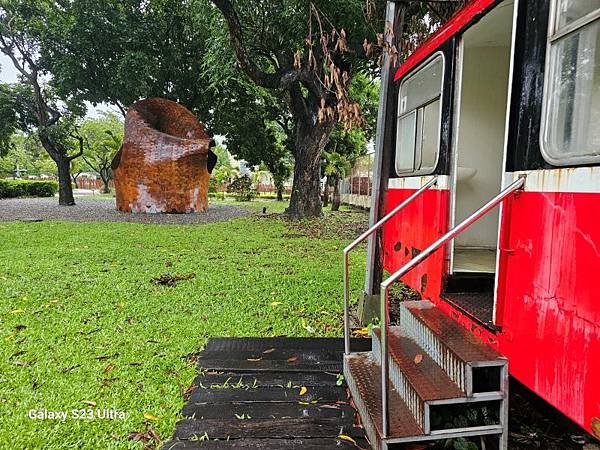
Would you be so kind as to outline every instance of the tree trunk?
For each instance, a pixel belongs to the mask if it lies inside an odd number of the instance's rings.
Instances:
[[[339,187],[339,177],[336,176],[334,179],[334,188],[332,204],[331,211],[339,211],[339,209],[341,201],[341,197]]]
[[[326,176],[326,179],[324,184],[323,199],[323,205],[324,207],[328,206],[329,202],[329,180],[330,182],[329,176]]]
[[[333,120],[321,123],[307,123],[301,119],[298,124],[297,129],[295,151],[295,162],[293,183],[289,206],[284,213],[289,217],[297,219],[303,218],[318,217],[322,215],[320,192],[321,154],[328,140],[334,125]]]
[[[59,205],[64,206],[73,206],[75,203],[73,195],[72,182],[70,174],[70,159],[66,157],[60,157],[55,160],[58,170],[59,194]]]
[[[277,201],[283,202],[283,186],[278,185],[276,188],[277,194]]]
[[[110,177],[105,170],[103,170],[103,169],[99,172],[104,186],[102,192],[106,194],[110,193],[110,189],[109,185]]]

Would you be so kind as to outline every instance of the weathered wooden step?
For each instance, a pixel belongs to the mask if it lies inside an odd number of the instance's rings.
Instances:
[[[362,428],[340,425],[339,418],[315,418],[313,419],[225,419],[207,419],[203,420],[185,419],[177,423],[173,438],[181,440],[198,439],[203,437],[211,439],[250,439],[271,438],[275,436],[282,439],[307,438],[319,438],[335,436],[342,434],[354,437],[362,438],[364,434]]]
[[[222,355],[220,359],[200,359],[198,365],[199,371],[228,371],[251,372],[320,372],[341,373],[342,369],[342,365],[341,361],[306,361],[300,358],[288,360],[270,360],[262,359],[255,361],[228,359],[226,355]]]
[[[261,352],[271,348],[282,350],[288,350],[292,349],[301,350],[308,350],[323,349],[331,351],[343,352],[344,348],[344,340],[336,338],[292,338],[284,337],[262,338],[250,338],[240,337],[236,338],[222,337],[216,337],[209,340],[205,348],[206,351],[224,351],[228,352],[237,351],[257,351]],[[355,338],[351,340],[352,348],[358,351],[366,351],[370,350],[370,339]]]
[[[291,360],[304,363],[316,363],[321,361],[336,362],[342,357],[342,352],[334,350],[322,349],[279,349],[273,347],[262,350],[234,350],[230,351],[218,350],[204,350],[199,355],[199,364],[206,360],[222,359],[224,357],[233,361],[242,360],[246,360],[251,362],[264,361],[286,361]]]
[[[272,386],[286,387],[313,386],[333,386],[337,385],[339,381],[337,373],[317,372],[303,374],[292,372],[270,372],[258,374],[257,373],[221,372],[204,372],[204,374],[198,376],[194,382],[197,386],[201,385],[206,388],[215,387],[219,387],[225,385],[240,385],[261,387]]]
[[[355,404],[370,442],[378,449],[381,445],[383,429],[382,422],[382,404],[381,369],[370,352],[368,353],[354,353],[344,358],[344,373]],[[406,439],[423,436],[423,429],[414,418],[412,413],[393,387],[389,392],[389,439]]]
[[[207,389],[199,388],[193,391],[189,400],[190,403],[216,403],[231,402],[231,398],[238,402],[254,402],[258,401],[267,402],[334,402],[340,399],[347,399],[346,389],[336,386],[314,386],[305,388],[306,392],[301,393],[301,389],[297,388],[267,387],[246,389],[242,388]]]
[[[356,450],[357,448],[366,449],[370,447],[366,440],[359,438],[355,438],[354,443],[349,441],[336,438],[307,438],[305,439],[254,439],[232,440],[184,441],[171,441],[165,444],[162,450],[226,450],[230,449],[241,450],[317,450],[340,449],[351,449]]]
[[[183,408],[182,413],[185,417],[199,419],[235,419],[241,417],[248,417],[256,419],[270,418],[274,419],[291,418],[338,418],[343,425],[351,425],[355,419],[355,410],[349,404],[339,403],[322,403],[310,404],[274,402],[233,403],[211,404],[198,404],[190,402]]]

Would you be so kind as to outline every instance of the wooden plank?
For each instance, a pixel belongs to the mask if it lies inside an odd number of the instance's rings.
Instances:
[[[333,437],[331,438],[285,439],[254,439],[232,440],[186,441],[170,441],[164,444],[163,450],[225,450],[227,449],[244,450],[326,450],[334,448],[337,449],[366,449],[371,448],[365,439],[355,438],[356,445],[350,442],[341,440]]]
[[[217,403],[240,402],[330,402],[334,402],[339,400],[346,401],[348,397],[346,389],[338,386],[314,386],[306,388],[306,393],[300,396],[300,388],[267,387],[246,389],[242,388],[207,389],[199,388],[193,391],[189,400],[190,403]]]
[[[281,361],[266,360],[254,361],[221,359],[200,359],[198,366],[199,370],[220,371],[261,372],[267,371],[270,372],[323,372],[342,373],[342,361],[321,361],[314,363],[309,363],[298,360],[291,362],[285,360]],[[221,358],[227,357],[224,354]]]
[[[195,379],[194,384],[199,386],[201,384],[206,387],[213,385],[221,386],[226,383],[229,385],[241,384],[249,386],[257,386],[261,387],[270,386],[290,387],[301,386],[333,386],[337,385],[338,373],[316,372],[311,373],[269,372],[250,373],[228,372],[205,372],[205,375],[200,375]]]
[[[354,437],[365,437],[362,428],[350,426],[341,426],[338,418],[319,418],[315,419],[255,419],[237,420],[211,419],[201,420],[185,419],[177,423],[173,439],[189,439],[207,436],[211,439],[232,439],[283,438],[287,439],[300,438],[319,438],[336,436],[343,434]]]
[[[343,352],[337,351],[331,351],[323,349],[315,349],[311,350],[305,349],[300,350],[296,349],[278,349],[272,347],[262,352],[260,351],[231,351],[227,352],[221,351],[203,351],[199,353],[200,363],[204,360],[221,359],[225,357],[229,360],[235,361],[246,360],[276,361],[295,362],[306,364],[313,364],[323,362],[337,363],[342,362]]]
[[[283,350],[295,349],[300,350],[304,349],[308,350],[321,349],[343,352],[344,348],[344,343],[343,339],[335,338],[292,338],[286,337],[264,338],[237,338],[217,337],[215,338],[210,338],[205,348],[208,351],[262,351],[272,348]],[[353,351],[369,351],[371,347],[370,339],[366,338],[352,338],[351,343]]]
[[[234,419],[240,417],[248,417],[256,419],[270,418],[274,419],[291,418],[338,418],[340,424],[348,426],[355,422],[355,410],[349,404],[321,403],[304,405],[299,403],[267,402],[240,403],[236,402],[219,404],[207,404],[190,402],[183,407],[182,414],[186,417],[198,419]]]

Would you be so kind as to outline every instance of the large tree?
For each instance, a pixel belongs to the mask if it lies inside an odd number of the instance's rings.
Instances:
[[[53,83],[58,91],[66,95],[95,104],[106,102],[118,106],[124,114],[131,104],[143,98],[159,96],[179,102],[198,115],[201,120],[207,120],[211,104],[202,66],[205,46],[210,42],[208,22],[210,14],[205,0],[78,0],[60,3],[51,11],[47,20],[47,29],[44,35],[43,58],[45,66],[53,75]]]
[[[364,40],[377,40],[375,30],[383,30],[383,1],[378,1],[379,13],[370,15],[366,10],[364,0],[334,0],[309,2],[298,0],[284,0],[275,2],[266,0],[212,0],[221,13],[228,28],[231,45],[243,72],[258,86],[275,91],[286,103],[294,128],[294,181],[288,214],[296,218],[321,215],[320,188],[320,176],[321,154],[337,121],[341,119],[348,125],[360,123],[362,117],[357,103],[350,98],[347,88],[352,77],[357,71],[369,68]]]
[[[71,161],[82,155],[83,149],[81,141],[74,136],[75,117],[83,113],[81,105],[66,97],[60,98],[47,84],[45,78],[48,74],[43,69],[40,58],[42,50],[41,37],[45,28],[44,19],[50,5],[44,1],[22,0],[4,0],[0,6],[0,51],[9,57],[20,76],[20,83],[2,87],[4,103],[0,106],[0,110],[5,111],[12,107],[17,126],[23,131],[35,132],[42,146],[56,164],[59,181],[59,205],[75,205],[72,189],[70,171]]]

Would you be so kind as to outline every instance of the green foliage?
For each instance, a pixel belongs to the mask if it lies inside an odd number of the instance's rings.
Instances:
[[[27,176],[38,175],[56,175],[56,165],[47,154],[42,147],[36,134],[27,135],[20,133],[16,133],[11,138],[10,145],[6,155],[0,158],[0,176],[11,176],[15,175],[18,169],[25,172]]]
[[[58,192],[58,183],[54,181],[34,181],[15,179],[0,179],[0,198],[34,197],[52,197]]]
[[[231,182],[227,188],[227,193],[232,193],[237,201],[250,201],[257,196],[257,192],[252,188],[252,181],[248,175],[243,175],[237,177]]]
[[[108,181],[112,178],[111,162],[113,158],[122,146],[123,138],[123,124],[115,114],[109,113],[105,113],[102,117],[85,120],[81,126],[79,131],[84,139],[85,145],[83,160],[88,167],[100,176],[104,183],[104,192],[109,193]]]
[[[125,108],[141,98],[158,96],[176,100],[206,119],[211,102],[207,94],[202,65],[205,46],[210,42],[208,22],[213,14],[204,0],[157,0],[145,1],[113,0],[84,0],[80,1],[55,3],[48,13],[46,30],[43,43],[43,59],[45,67],[54,75],[53,84],[61,94],[94,103],[109,102]]]

